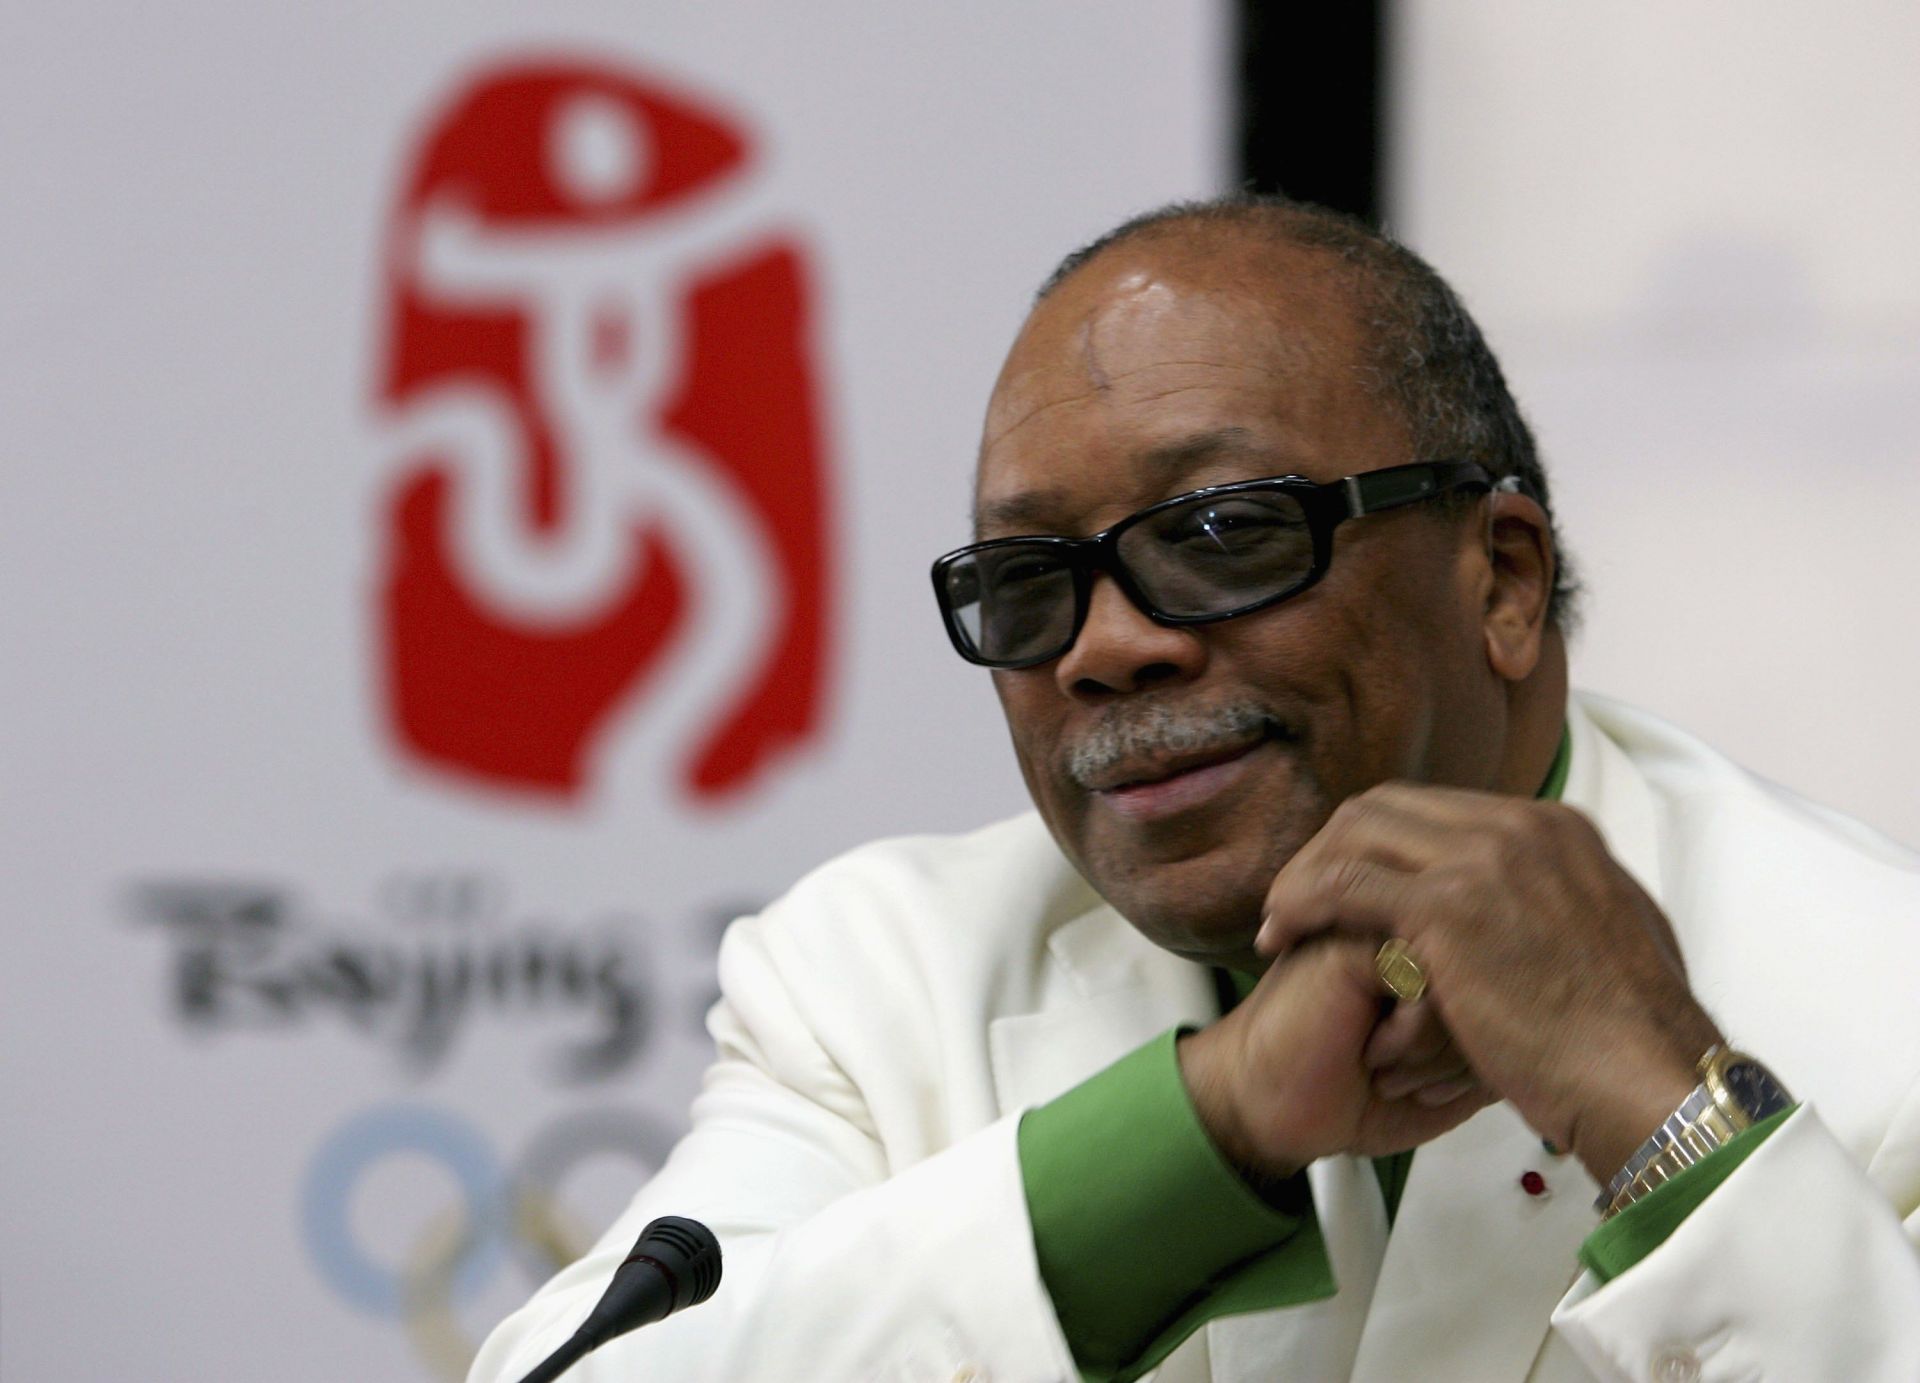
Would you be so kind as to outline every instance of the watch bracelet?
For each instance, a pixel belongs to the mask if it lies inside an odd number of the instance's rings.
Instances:
[[[1597,1199],[1594,1207],[1607,1219],[1725,1145],[1739,1130],[1713,1099],[1711,1093],[1704,1085],[1696,1089],[1634,1155]]]
[[[1646,1176],[1649,1168],[1669,1146],[1675,1145],[1697,1121],[1704,1107],[1716,1104],[1707,1074],[1715,1057],[1725,1048],[1723,1043],[1713,1043],[1699,1059],[1694,1068],[1701,1081],[1683,1100],[1681,1104],[1628,1159],[1609,1181],[1594,1202],[1593,1209],[1605,1220],[1652,1189],[1653,1185],[1664,1184],[1675,1172],[1661,1171],[1656,1181]],[[1682,1170],[1697,1159],[1690,1157],[1676,1170]],[[1621,1195],[1637,1184],[1638,1188],[1623,1200]],[[1680,1141],[1681,1148],[1691,1146]]]

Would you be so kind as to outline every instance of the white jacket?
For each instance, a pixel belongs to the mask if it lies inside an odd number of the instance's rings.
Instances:
[[[1201,1380],[1587,1380],[1920,1380],[1920,965],[1920,859],[1860,826],[1773,788],[1649,715],[1582,695],[1569,708],[1573,758],[1562,801],[1583,809],[1675,924],[1697,994],[1736,1044],[1764,1059],[1804,1104],[1654,1252],[1605,1286],[1580,1273],[1575,1250],[1595,1224],[1593,1184],[1573,1159],[1553,1159],[1507,1105],[1495,1105],[1417,1152],[1390,1237],[1379,1189],[1364,1159],[1325,1159],[1308,1171],[1339,1290],[1325,1301],[1215,1320],[1186,1341],[1152,1376],[1161,1383]],[[572,1333],[646,1222],[663,1213],[704,1219],[723,1242],[726,1276],[713,1301],[608,1345],[569,1373],[569,1381],[1073,1380],[1078,1377],[1037,1269],[1015,1144],[1016,1119],[1173,1024],[1206,1024],[1217,1012],[1207,972],[1147,943],[1078,877],[1030,814],[963,837],[884,841],[828,863],[763,914],[732,927],[719,957],[723,998],[709,1019],[720,1053],[693,1108],[693,1129],[602,1241],[493,1332],[472,1371],[473,1383],[512,1383]],[[1525,1195],[1518,1178],[1531,1169],[1547,1177],[1549,1197]]]

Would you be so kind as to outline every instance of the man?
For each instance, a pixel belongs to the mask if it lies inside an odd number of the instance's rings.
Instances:
[[[958,839],[888,842],[835,861],[726,940],[713,1030],[720,1048],[686,1140],[605,1240],[495,1333],[473,1377],[514,1379],[572,1332],[645,1220],[667,1212],[707,1219],[726,1247],[727,1278],[714,1302],[603,1349],[581,1378],[1858,1379],[1920,1378],[1920,1018],[1902,964],[1920,908],[1920,862],[1868,832],[1757,782],[1684,735],[1628,708],[1567,693],[1564,632],[1571,598],[1531,442],[1480,334],[1432,272],[1404,251],[1326,212],[1243,199],[1153,213],[1070,258],[1043,292],[995,386],[979,458],[976,543],[936,563],[935,583],[956,648],[992,673],[1038,814]]]

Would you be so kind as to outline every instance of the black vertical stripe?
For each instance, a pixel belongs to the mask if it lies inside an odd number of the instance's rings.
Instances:
[[[1238,168],[1243,187],[1259,192],[1280,192],[1358,215],[1377,226],[1381,210],[1381,153],[1385,0],[1336,0],[1316,5],[1258,0],[1235,0],[1238,26]]]

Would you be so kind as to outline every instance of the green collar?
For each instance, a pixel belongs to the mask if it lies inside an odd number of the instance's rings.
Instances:
[[[1536,799],[1559,801],[1568,776],[1571,758],[1571,743],[1570,728],[1563,725],[1563,730],[1553,762],[1545,779],[1536,793]]]

